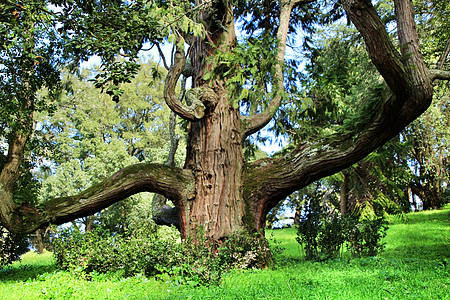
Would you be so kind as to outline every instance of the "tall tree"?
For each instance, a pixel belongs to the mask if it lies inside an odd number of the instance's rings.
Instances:
[[[103,57],[105,72],[98,75],[97,86],[104,89],[116,101],[120,100],[120,82],[127,81],[137,69],[134,62],[138,52],[148,42],[156,46],[166,37],[176,45],[168,74],[165,79],[164,96],[168,107],[188,123],[187,153],[184,168],[155,164],[138,164],[124,168],[102,182],[76,195],[53,199],[38,207],[18,205],[14,202],[12,186],[22,159],[26,135],[18,130],[15,139],[8,140],[10,153],[1,173],[0,213],[2,223],[12,231],[32,231],[49,223],[62,223],[97,211],[138,192],[147,191],[159,193],[172,200],[176,207],[181,232],[184,237],[194,234],[200,226],[211,239],[220,240],[238,230],[263,230],[267,212],[288,195],[316,180],[339,171],[355,163],[392,138],[427,109],[433,96],[433,81],[450,79],[450,72],[426,66],[421,53],[419,37],[415,27],[413,6],[411,0],[394,0],[398,39],[391,38],[375,8],[369,0],[343,0],[335,4],[344,10],[348,20],[352,22],[363,38],[370,59],[381,76],[378,88],[364,94],[354,114],[328,137],[319,139],[307,138],[300,140],[293,150],[280,158],[262,160],[246,164],[243,155],[243,143],[250,135],[259,131],[272,120],[283,101],[303,101],[297,97],[290,99],[289,90],[285,90],[284,65],[288,36],[314,20],[310,15],[325,7],[309,0],[286,0],[258,2],[234,2],[222,0],[186,2],[119,1],[106,0],[102,1],[52,1],[59,6],[63,24],[60,30],[66,32],[65,38],[74,56],[82,58],[95,52]],[[249,37],[242,43],[236,37],[235,22],[237,18],[251,19],[257,28],[248,27]],[[184,103],[178,100],[176,86],[181,73],[192,78],[192,88],[187,91]],[[115,59],[117,55],[128,58],[122,64]]]
[[[40,197],[41,202],[57,197],[73,195],[105,179],[119,169],[140,162],[161,162],[167,149],[168,128],[168,108],[164,104],[162,79],[157,80],[151,85],[145,84],[149,71],[155,64],[151,62],[142,63],[136,78],[124,85],[120,103],[114,103],[108,95],[100,94],[89,79],[96,75],[97,67],[82,71],[81,79],[66,73],[64,80],[66,86],[70,86],[70,93],[62,96],[55,111],[50,114],[38,114],[36,119],[39,123],[40,132],[52,141],[53,155],[49,156],[42,168],[43,179]],[[132,207],[137,201],[150,202],[148,195],[143,194],[118,203],[102,211],[99,216],[90,216],[83,220],[86,230],[92,228],[94,220],[114,232],[124,230],[132,219]],[[45,169],[56,169],[54,173],[45,176]],[[175,127],[173,123],[173,134],[179,134]],[[176,157],[179,165],[181,157]]]
[[[404,132],[404,137],[409,145],[409,158],[416,174],[410,184],[411,192],[420,198],[423,205],[423,209],[429,209],[438,208],[445,204],[444,194],[445,188],[449,180],[448,166],[449,128],[449,112],[447,100],[448,88],[437,92],[437,96],[432,106],[423,116],[411,124]]]

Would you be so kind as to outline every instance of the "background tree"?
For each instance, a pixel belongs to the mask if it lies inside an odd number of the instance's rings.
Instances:
[[[149,72],[155,63],[143,63],[135,79],[123,86],[123,92],[120,103],[114,103],[107,94],[99,94],[97,89],[87,80],[94,77],[97,69],[83,70],[81,79],[68,75],[65,80],[71,92],[62,97],[57,108],[51,115],[43,114],[38,118],[42,134],[52,141],[53,153],[42,167],[43,181],[40,201],[44,202],[55,197],[61,197],[76,194],[93,184],[98,183],[110,176],[117,170],[139,162],[161,162],[165,153],[169,150],[166,142],[168,134],[168,109],[163,106],[164,100],[161,80],[155,82],[151,85],[145,84]],[[113,232],[123,232],[138,214],[142,215],[144,222],[151,220],[151,195],[139,194],[106,208],[97,216],[91,215],[80,221],[88,232],[94,225],[94,221]],[[56,173],[45,176],[45,169],[53,169]],[[182,158],[178,155],[176,159],[179,165]],[[137,205],[139,213],[132,208]]]
[[[183,168],[154,164],[136,164],[120,170],[105,180],[76,195],[52,199],[37,207],[14,203],[12,184],[17,176],[27,135],[19,130],[15,139],[8,140],[8,157],[0,175],[1,180],[0,209],[2,224],[14,231],[32,231],[49,223],[61,223],[96,212],[141,191],[156,192],[172,200],[176,207],[182,236],[194,235],[200,226],[207,236],[217,241],[239,230],[264,230],[266,214],[280,201],[293,192],[319,179],[349,167],[395,136],[429,107],[433,96],[433,82],[450,79],[450,73],[426,64],[420,51],[420,41],[415,27],[413,6],[410,0],[394,0],[397,35],[395,41],[389,34],[375,7],[367,0],[345,0],[337,3],[362,36],[369,56],[380,75],[375,85],[363,93],[353,112],[349,111],[342,123],[335,126],[328,136],[310,136],[297,142],[293,150],[281,157],[246,164],[243,155],[244,140],[270,123],[283,101],[301,102],[302,98],[285,89],[284,62],[288,35],[315,22],[310,13],[327,9],[323,2],[285,1],[258,3],[237,3],[236,10],[231,2],[221,0],[198,3],[179,2],[105,1],[87,2],[52,1],[59,9],[57,15],[63,24],[60,31],[66,43],[66,52],[81,59],[95,53],[102,57],[103,63],[95,84],[119,102],[122,93],[118,84],[129,81],[137,71],[137,54],[146,42],[157,47],[165,37],[175,45],[168,74],[165,79],[164,96],[169,108],[189,123],[186,158]],[[192,88],[186,91],[186,102],[180,102],[175,88],[182,72],[192,80]],[[243,18],[252,21],[257,27],[244,28],[249,37],[240,42],[236,38],[235,21]],[[30,132],[32,117],[28,116],[26,129]],[[128,59],[118,62],[118,55]]]
[[[404,136],[410,147],[409,156],[416,175],[412,179],[410,186],[412,193],[420,198],[423,205],[423,209],[428,209],[439,208],[447,201],[444,196],[444,192],[449,180],[449,175],[447,166],[449,139],[449,114],[448,105],[446,99],[448,93],[446,88],[444,94],[438,93],[432,106],[423,116],[406,128]]]

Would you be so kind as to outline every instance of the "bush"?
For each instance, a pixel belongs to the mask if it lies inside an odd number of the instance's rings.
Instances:
[[[350,217],[344,218],[337,213],[330,214],[324,211],[322,207],[317,203],[312,201],[304,207],[304,212],[299,221],[297,228],[297,240],[303,247],[305,252],[304,256],[306,260],[314,260],[319,261],[338,257],[343,244],[347,242],[347,247],[352,255],[356,257],[373,256],[383,250],[384,244],[380,241],[385,237],[388,224],[384,216],[375,216],[363,218]]]
[[[28,243],[26,237],[27,236],[15,234],[10,232],[2,226],[0,224],[0,269],[9,264],[20,259],[20,256],[28,251]]]
[[[194,238],[181,242],[175,229],[162,228],[158,229],[153,225],[126,230],[124,234],[111,234],[107,231],[98,229],[85,233],[70,228],[60,231],[54,241],[54,253],[58,267],[88,274],[94,272],[121,272],[125,276],[131,276],[137,274],[144,274],[148,276],[156,275],[160,278],[166,279],[170,278],[178,283],[199,285],[219,283],[222,273],[233,268],[261,268],[271,261],[270,250],[267,242],[264,237],[259,234],[238,233],[231,236],[222,243],[218,244],[207,240],[201,232]]]
[[[319,261],[337,257],[343,244],[345,241],[345,236],[344,232],[345,222],[339,215],[335,214],[329,215],[323,209],[317,202],[312,201],[307,205],[305,207],[304,213],[300,218],[299,223],[297,226],[297,242],[304,246],[305,255],[303,256],[308,260],[315,260]]]
[[[384,249],[384,245],[381,241],[386,235],[386,231],[388,228],[388,223],[382,215],[381,217],[369,218],[361,220],[357,220],[349,218],[347,221],[347,228],[346,233],[348,242],[347,247],[353,256],[359,257],[370,256],[375,256]]]
[[[124,234],[110,234],[109,231],[98,228],[92,231],[84,233],[76,229],[71,228],[62,230],[57,233],[57,237],[54,241],[54,251],[57,265],[62,268],[81,271],[85,273],[89,273],[95,271],[102,273],[109,272],[123,272],[125,276],[129,276],[141,273],[148,275],[153,275],[158,272],[158,268],[162,261],[168,260],[162,256],[167,256],[175,250],[173,246],[177,243],[173,241],[176,237],[168,235],[165,239],[158,239],[155,226],[148,226],[137,228]]]

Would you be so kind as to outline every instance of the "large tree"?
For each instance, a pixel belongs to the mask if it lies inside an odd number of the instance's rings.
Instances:
[[[381,76],[378,85],[363,95],[355,113],[327,138],[300,140],[294,149],[281,157],[246,163],[243,154],[244,141],[251,135],[258,132],[272,120],[283,102],[302,101],[301,97],[290,95],[285,75],[285,57],[288,35],[307,27],[322,7],[319,2],[308,0],[251,1],[123,1],[51,1],[61,7],[53,15],[64,22],[56,25],[66,42],[66,51],[81,59],[96,53],[103,58],[105,72],[97,75],[97,86],[103,89],[116,101],[120,101],[120,82],[129,80],[128,76],[137,70],[132,63],[139,51],[149,43],[159,47],[166,36],[175,45],[168,73],[165,79],[164,97],[169,108],[188,123],[187,153],[184,168],[155,164],[138,164],[124,168],[102,182],[76,195],[53,199],[37,207],[27,203],[14,203],[14,183],[18,177],[25,146],[31,135],[33,93],[24,95],[28,114],[21,115],[21,127],[7,135],[8,153],[0,175],[0,218],[3,225],[15,232],[31,232],[49,223],[59,224],[100,210],[133,194],[145,191],[158,193],[172,200],[176,208],[180,230],[184,237],[191,235],[200,227],[212,239],[219,240],[239,230],[264,230],[266,213],[286,196],[316,180],[344,169],[361,159],[396,135],[428,108],[433,96],[433,81],[450,79],[450,72],[428,67],[422,58],[411,0],[394,0],[397,39],[392,39],[371,0],[344,0],[337,2],[335,8],[344,10],[347,18],[363,37],[369,57]],[[192,88],[187,90],[184,100],[175,93],[181,74],[192,79]],[[250,36],[238,43],[235,26],[235,19],[240,19]],[[24,78],[36,71],[35,63],[24,66]],[[25,17],[26,11],[21,8],[11,12],[12,19]],[[117,55],[127,58],[122,64],[116,60]],[[337,16],[330,11],[328,19]],[[28,88],[27,80],[22,80],[24,87]]]

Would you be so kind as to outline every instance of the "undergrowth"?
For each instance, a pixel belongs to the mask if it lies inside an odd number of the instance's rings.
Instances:
[[[76,273],[57,269],[51,252],[40,255],[29,253],[23,256],[21,262],[16,262],[0,271],[0,299],[192,299],[382,299],[450,299],[449,291],[450,283],[450,204],[443,209],[427,212],[408,214],[407,221],[397,220],[391,224],[383,241],[386,245],[385,251],[374,257],[353,258],[345,250],[342,257],[321,262],[305,261],[301,255],[303,251],[295,240],[296,232],[294,228],[278,230],[269,230],[266,234],[269,238],[273,236],[284,249],[282,253],[276,256],[276,267],[272,268],[227,271],[222,274],[222,279],[218,285],[189,285],[172,279],[159,276],[144,276],[140,274],[125,278],[120,272],[101,273],[92,271],[89,276],[83,277]]]

